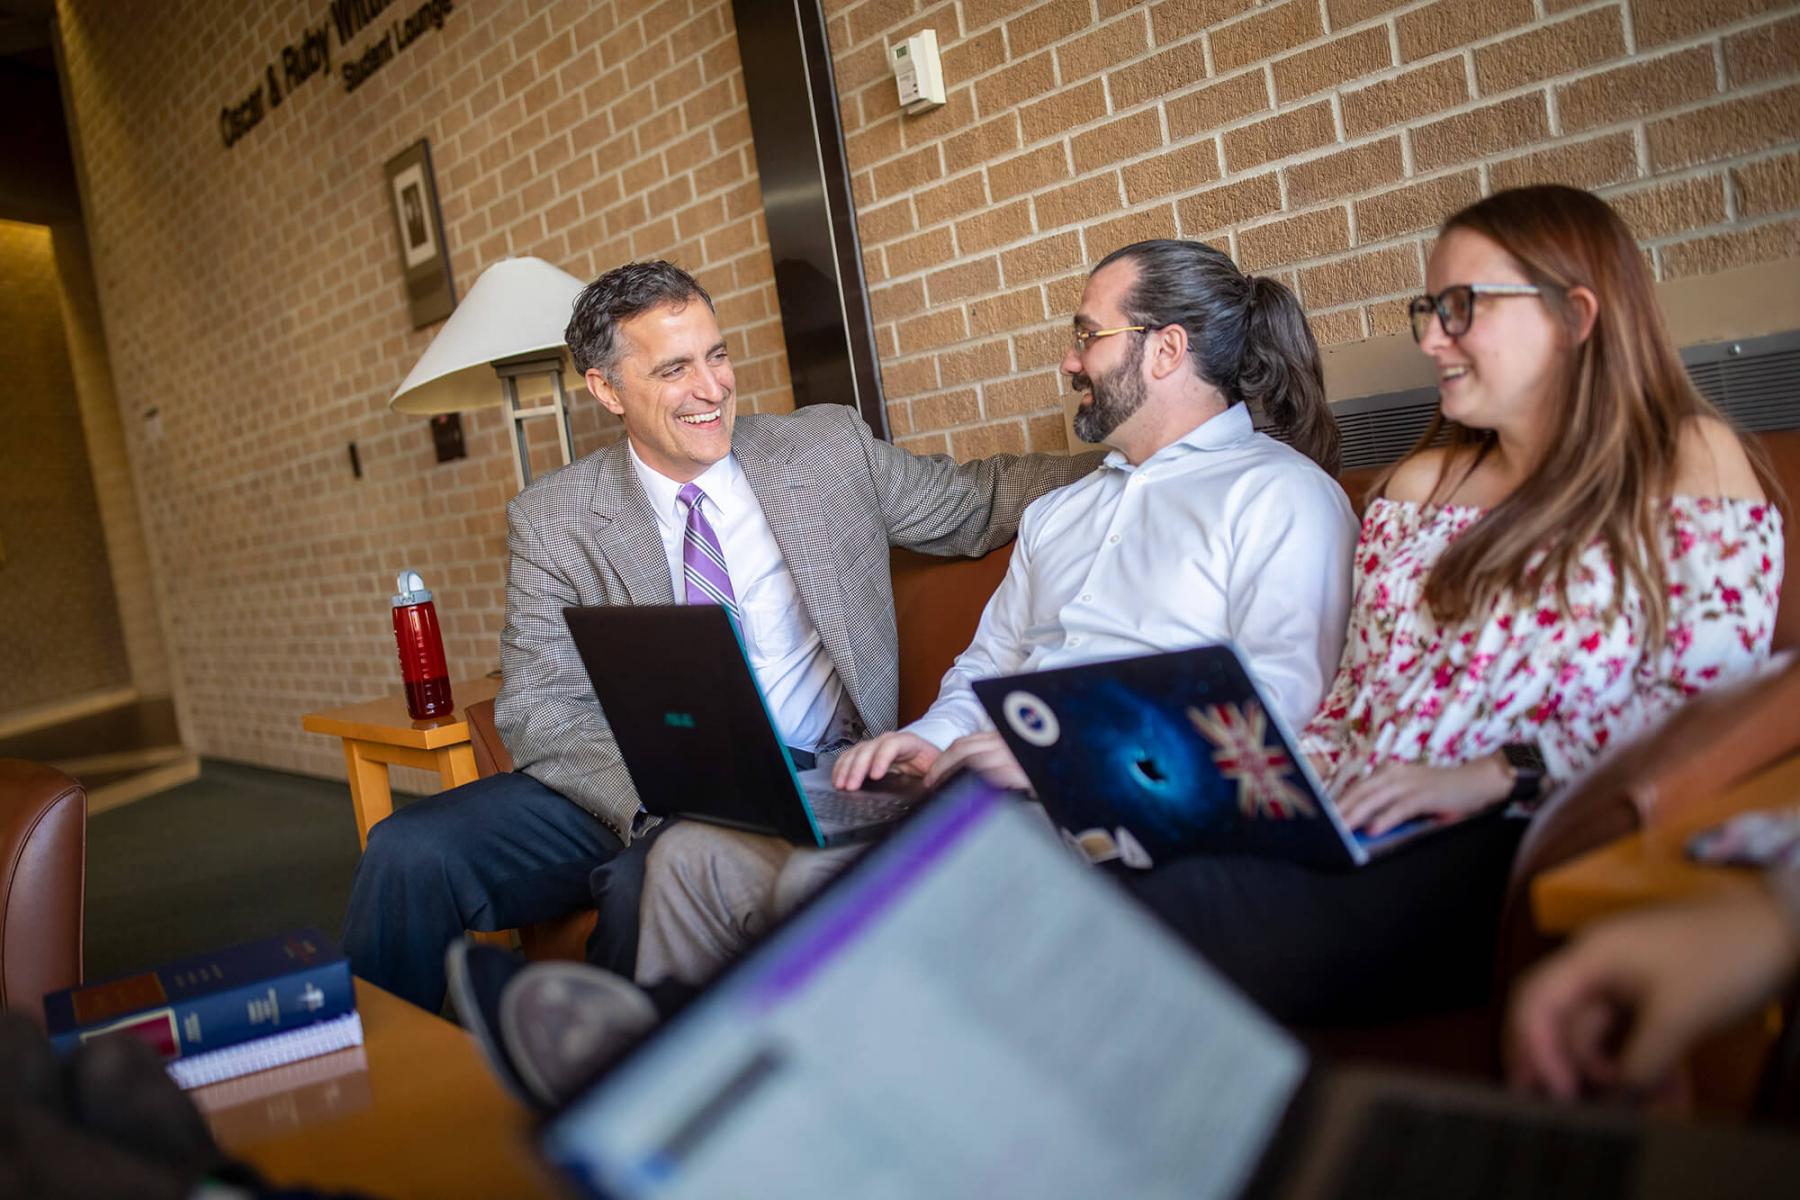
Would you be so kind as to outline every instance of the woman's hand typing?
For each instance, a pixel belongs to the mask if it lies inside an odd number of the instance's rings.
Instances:
[[[1503,801],[1512,789],[1512,772],[1498,752],[1456,767],[1439,767],[1415,764],[1385,764],[1350,785],[1337,800],[1342,819],[1354,830],[1376,837],[1410,820],[1424,816],[1443,822],[1470,816]]]

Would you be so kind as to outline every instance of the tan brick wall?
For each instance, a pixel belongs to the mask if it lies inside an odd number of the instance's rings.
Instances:
[[[132,685],[144,696],[168,696],[172,691],[172,677],[162,627],[162,614],[145,539],[108,358],[85,232],[77,222],[67,222],[51,227],[63,326],[72,374],[74,398],[78,404]]]
[[[1426,244],[1441,218],[1488,191],[1535,181],[1564,182],[1599,189],[1633,225],[1663,280],[1800,255],[1800,4],[1760,0],[1303,0],[956,0],[825,0],[891,420],[904,445],[965,454],[1066,444],[1056,363],[1085,266],[1125,242],[1154,235],[1199,238],[1225,247],[1247,268],[1295,285],[1323,343],[1351,342],[1404,329],[1399,299],[1421,288]],[[898,112],[885,46],[927,27],[942,46],[948,104],[918,118]]]
[[[342,773],[336,748],[298,731],[298,714],[393,686],[385,582],[400,565],[417,565],[437,587],[456,673],[492,667],[503,606],[503,503],[513,489],[497,412],[467,414],[468,460],[436,466],[423,420],[389,414],[386,397],[431,338],[406,321],[381,175],[382,162],[420,136],[430,137],[459,287],[504,254],[536,253],[585,278],[630,257],[668,255],[695,269],[719,299],[749,405],[778,411],[791,404],[730,6],[725,0],[459,0],[443,31],[427,33],[352,95],[333,77],[303,84],[235,149],[221,148],[214,117],[325,4],[314,0],[247,6],[228,0],[123,7],[100,0],[58,0],[96,270],[121,409],[155,567],[166,583],[175,660],[202,752],[322,773]],[[1398,332],[1398,298],[1418,287],[1425,241],[1440,217],[1488,189],[1540,178],[1583,183],[1620,199],[1665,279],[1800,253],[1799,4],[1681,0],[1159,0],[825,0],[891,423],[903,445],[958,454],[1066,446],[1056,362],[1087,264],[1124,241],[1165,234],[1205,238],[1297,286],[1328,343]],[[885,53],[890,40],[930,25],[940,34],[950,103],[917,119],[899,115]],[[579,451],[610,437],[590,402],[576,407]],[[353,44],[358,51],[412,6],[400,2]],[[360,445],[366,478],[351,479],[344,445]]]
[[[391,414],[386,400],[436,331],[411,329],[381,172],[384,161],[423,135],[430,140],[456,282],[465,293],[485,266],[508,254],[536,254],[584,279],[631,257],[667,256],[696,271],[733,331],[741,392],[753,410],[792,407],[731,12],[728,0],[573,2],[458,0],[441,31],[428,31],[353,93],[343,91],[337,31],[332,30],[333,75],[301,84],[233,149],[223,148],[216,113],[263,79],[263,67],[308,24],[328,19],[323,0],[244,5],[235,0],[120,6],[107,0],[60,0],[57,14],[85,182],[88,230],[129,453],[146,501],[142,517],[168,602],[174,659],[200,753],[341,776],[339,747],[298,728],[303,711],[365,698],[398,682],[387,604],[395,569],[416,565],[436,589],[453,674],[479,674],[496,666],[503,611],[504,504],[515,489],[497,409],[465,414],[468,459],[438,466],[424,419]],[[611,437],[585,394],[575,408],[578,453]],[[357,53],[418,5],[397,3],[351,43]],[[359,445],[365,477],[352,478],[346,443]],[[538,429],[539,462],[549,463],[549,429]]]
[[[49,228],[0,220],[0,381],[0,541],[0,716],[127,683],[130,677],[58,301],[58,280]]]

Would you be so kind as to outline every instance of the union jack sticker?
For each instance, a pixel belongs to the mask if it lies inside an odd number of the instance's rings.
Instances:
[[[1244,705],[1220,704],[1187,707],[1187,714],[1195,729],[1211,744],[1214,763],[1225,777],[1238,783],[1238,805],[1242,814],[1248,818],[1285,820],[1316,816],[1316,809],[1303,789],[1293,783],[1295,766],[1283,747],[1267,744],[1268,717],[1258,703],[1251,701]]]

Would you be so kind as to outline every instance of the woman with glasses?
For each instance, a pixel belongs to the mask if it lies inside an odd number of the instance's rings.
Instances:
[[[1768,655],[1783,566],[1781,520],[1736,434],[1692,385],[1665,332],[1645,262],[1627,226],[1596,196],[1561,186],[1501,191],[1448,219],[1430,257],[1427,294],[1410,303],[1415,339],[1437,367],[1441,408],[1415,450],[1385,477],[1366,513],[1359,540],[1348,637],[1337,677],[1301,740],[1348,824],[1368,836],[1411,824],[1460,822],[1342,876],[1249,859],[1190,859],[1150,872],[1132,886],[1217,964],[1281,1017],[1312,1020],[1381,1016],[1479,998],[1484,992],[1508,869],[1531,803],[1699,691],[1752,671]],[[1255,938],[1241,926],[1258,910],[1269,918]]]

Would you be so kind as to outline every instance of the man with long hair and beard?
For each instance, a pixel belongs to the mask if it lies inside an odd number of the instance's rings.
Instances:
[[[1357,523],[1335,480],[1337,436],[1325,399],[1318,349],[1295,296],[1275,280],[1248,278],[1221,251],[1193,242],[1152,240],[1111,253],[1089,276],[1060,368],[1082,398],[1074,424],[1079,437],[1113,447],[1097,472],[1037,499],[1024,513],[1007,576],[990,600],[971,645],[947,674],[936,702],[920,721],[845,750],[835,763],[834,782],[852,788],[892,772],[925,776],[929,786],[964,764],[1022,787],[1024,778],[970,690],[972,679],[1229,641],[1238,645],[1265,696],[1289,721],[1302,722],[1319,703],[1342,648]],[[703,983],[774,919],[842,868],[859,848],[804,850],[783,840],[691,821],[671,827],[650,849],[640,913],[635,979],[665,1002]],[[596,968],[538,963],[504,986],[538,991],[551,1009],[538,1024],[555,1030],[542,1057],[526,1045],[506,1047],[555,1100],[555,1080],[572,1081],[641,1029],[650,1004],[624,980]],[[453,948],[452,969],[467,976],[504,967],[480,946]],[[1253,406],[1288,436],[1288,445],[1253,428]]]
[[[1017,787],[1027,783],[969,687],[977,679],[1229,641],[1237,644],[1260,687],[1284,718],[1299,724],[1315,709],[1339,657],[1348,604],[1356,518],[1331,474],[1337,466],[1337,431],[1327,408],[1318,351],[1296,297],[1278,281],[1246,277],[1222,252],[1200,243],[1168,240],[1133,244],[1106,257],[1089,276],[1060,368],[1081,398],[1073,424],[1080,439],[1113,447],[1100,469],[1084,480],[1047,494],[1027,509],[1006,578],[990,601],[972,643],[948,673],[932,709],[908,727],[853,746],[836,759],[833,782],[850,789],[893,772],[923,776],[928,787],[966,765]],[[640,924],[638,981],[701,983],[777,915],[840,869],[856,850],[802,851],[783,841],[694,823],[668,834],[651,852]],[[1253,428],[1253,407],[1287,435],[1288,445]]]
[[[1114,430],[1140,409],[1149,393],[1140,375],[1143,341],[1134,339],[1135,353],[1106,372],[1098,385],[1082,370],[1068,376],[1073,391],[1086,397],[1079,404],[1072,423],[1077,437],[1090,444],[1104,443]]]

